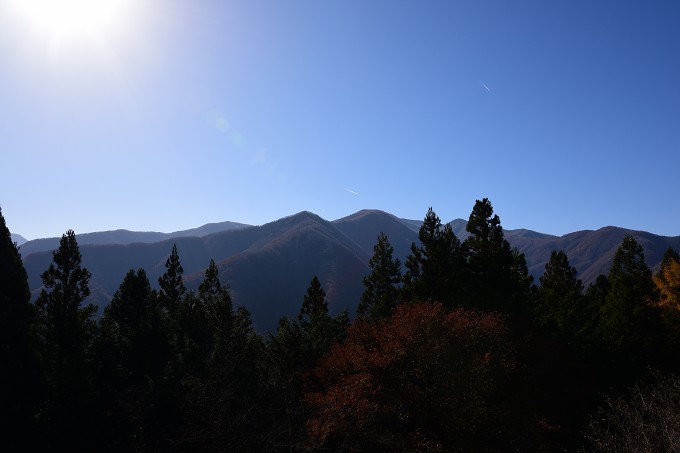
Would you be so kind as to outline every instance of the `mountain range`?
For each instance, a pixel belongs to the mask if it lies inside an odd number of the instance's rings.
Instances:
[[[228,222],[205,225],[199,228],[172,233],[136,232],[120,230],[77,235],[83,259],[83,265],[92,272],[90,300],[103,310],[130,269],[145,268],[153,287],[158,287],[157,280],[165,271],[165,263],[174,243],[178,249],[187,287],[196,290],[211,259],[217,263],[222,281],[230,285],[235,305],[244,305],[252,314],[254,324],[260,331],[273,331],[280,316],[297,314],[306,290],[313,276],[318,276],[327,295],[330,311],[336,313],[346,308],[353,314],[363,288],[361,278],[369,272],[368,262],[379,233],[385,232],[402,264],[408,255],[411,244],[418,241],[418,231],[421,221],[400,218],[380,210],[363,210],[343,218],[329,222],[310,212],[303,212],[259,226]],[[653,269],[658,267],[668,246],[680,251],[680,236],[668,237],[614,227],[606,227],[593,231],[589,230],[555,236],[524,229],[505,230],[506,240],[525,254],[530,271],[538,283],[552,250],[564,250],[586,286],[602,273],[607,274],[616,249],[626,234],[632,234],[644,248],[647,262]],[[40,274],[49,266],[52,259],[51,250],[58,248],[59,237],[25,242],[20,249],[34,295],[38,294],[41,284]],[[460,241],[467,237],[465,220],[457,219],[449,223]]]
[[[216,223],[209,223],[197,228],[169,233],[153,232],[141,232],[122,229],[91,233],[77,234],[78,245],[130,244],[135,243],[154,243],[169,239],[181,237],[201,237],[212,233],[239,229],[252,226],[245,224],[227,221]],[[59,247],[60,238],[42,238],[29,241],[19,235],[12,234],[12,239],[21,247],[20,251],[23,257],[41,251],[50,251]]]

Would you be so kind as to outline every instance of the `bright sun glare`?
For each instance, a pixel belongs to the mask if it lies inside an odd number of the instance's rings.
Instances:
[[[40,31],[48,34],[56,38],[83,38],[93,35],[102,35],[111,32],[116,26],[116,22],[121,20],[131,0],[13,0],[14,6],[21,15]]]

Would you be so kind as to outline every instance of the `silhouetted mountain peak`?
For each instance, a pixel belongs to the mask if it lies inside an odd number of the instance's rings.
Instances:
[[[302,211],[291,215],[283,217],[279,219],[267,223],[261,226],[264,227],[276,224],[280,225],[287,224],[294,224],[310,220],[317,222],[328,222],[316,214],[312,212],[308,211]]]
[[[349,215],[345,217],[335,220],[334,223],[348,221],[357,221],[368,217],[387,218],[400,220],[395,216],[382,210],[372,209],[364,209]]]

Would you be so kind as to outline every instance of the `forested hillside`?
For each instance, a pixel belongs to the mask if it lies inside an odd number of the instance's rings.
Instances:
[[[418,231],[423,222],[400,219],[391,214],[377,210],[363,210],[344,218],[329,222],[312,213],[302,212],[258,227],[248,227],[230,221],[176,233],[177,237],[144,243],[138,235],[136,243],[116,243],[128,236],[118,236],[118,231],[82,235],[87,239],[85,246],[78,237],[84,265],[92,272],[88,302],[98,306],[100,315],[111,300],[121,281],[129,269],[145,268],[153,288],[159,289],[157,280],[165,270],[164,265],[172,246],[176,245],[182,258],[187,288],[197,290],[211,258],[216,262],[222,281],[230,285],[233,300],[251,311],[255,327],[261,331],[275,331],[279,317],[296,313],[300,293],[307,286],[309,275],[317,274],[326,289],[331,312],[338,313],[345,308],[354,313],[362,289],[361,278],[369,272],[367,264],[378,234],[382,232],[388,236],[396,257],[405,262],[413,242],[419,243]],[[626,234],[632,235],[643,246],[647,262],[653,270],[658,270],[663,254],[668,247],[680,250],[680,237],[666,237],[607,226],[596,231],[582,231],[558,237],[527,230],[503,230],[508,243],[524,254],[530,274],[536,279],[541,276],[553,250],[563,250],[567,253],[581,280],[587,285],[594,282],[598,275],[607,273],[617,248]],[[59,238],[29,242],[20,248],[34,298],[38,296],[42,284],[40,276],[51,260],[51,252],[58,247]],[[449,223],[455,236],[463,242],[468,236],[467,220],[457,219]],[[225,229],[206,235],[196,234],[211,231],[208,227]]]
[[[488,199],[476,200],[462,235],[429,209],[410,244],[411,225],[385,213],[367,210],[331,223],[305,212],[263,226],[151,244],[80,246],[73,230],[64,233],[54,253],[35,253],[24,261],[41,268],[38,298],[31,303],[31,278],[0,212],[0,358],[6,371],[2,374],[0,407],[7,451],[67,450],[90,451],[670,451],[680,449],[677,407],[680,397],[680,258],[673,247],[665,248],[658,269],[650,270],[643,245],[654,248],[671,239],[604,228],[605,239],[588,243],[569,236],[558,238],[526,231],[505,232]],[[525,254],[508,240],[511,235],[529,245],[548,240],[565,247],[552,249],[537,279],[531,274]],[[584,284],[568,252],[584,246],[594,262],[612,262],[605,273]],[[98,317],[89,297],[105,285],[116,285],[110,302]],[[97,286],[85,259],[87,252],[105,276]],[[253,327],[254,314],[274,326],[269,334]],[[297,295],[294,307],[285,294],[278,300],[270,295],[282,288]],[[354,300],[351,311],[332,304],[338,300]],[[372,240],[368,231],[385,226]]]

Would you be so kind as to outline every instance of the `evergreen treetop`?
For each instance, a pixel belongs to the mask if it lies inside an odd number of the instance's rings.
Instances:
[[[369,262],[371,273],[363,279],[365,289],[362,295],[357,311],[360,315],[375,319],[383,318],[389,316],[398,303],[398,286],[401,280],[400,262],[398,258],[393,258],[394,250],[385,234],[381,232],[374,247],[374,253]]]
[[[328,315],[328,305],[326,299],[326,295],[317,276],[314,276],[306,293],[299,313],[298,318],[302,323],[307,322],[319,315]]]
[[[176,308],[186,292],[182,277],[184,270],[180,262],[176,244],[174,244],[171,253],[165,264],[166,270],[164,274],[159,279],[159,284],[161,288],[159,295],[166,310],[173,312]]]

